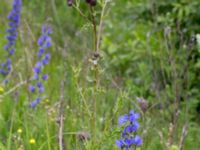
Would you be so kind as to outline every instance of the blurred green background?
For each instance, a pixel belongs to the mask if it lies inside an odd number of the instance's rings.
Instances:
[[[140,149],[147,150],[159,150],[166,149],[167,143],[171,140],[170,145],[179,145],[183,136],[182,130],[185,125],[188,132],[183,145],[183,150],[199,150],[200,143],[200,38],[197,38],[200,33],[200,0],[194,0],[158,0],[110,0],[103,18],[103,27],[100,51],[101,56],[100,63],[100,86],[97,99],[97,133],[98,145],[95,149],[106,150],[116,150],[115,139],[121,138],[117,122],[117,117],[131,109],[141,112],[137,99],[138,97],[146,100],[149,106],[147,112],[141,114],[141,128],[139,132],[143,137],[144,144]],[[58,149],[58,132],[59,126],[56,122],[59,118],[59,102],[61,90],[60,82],[65,79],[66,83],[64,92],[65,108],[64,142],[67,149],[72,150],[93,149],[89,140],[88,145],[76,138],[81,131],[90,135],[90,118],[86,110],[91,108],[93,91],[91,65],[88,61],[92,54],[93,33],[91,24],[85,19],[73,8],[67,6],[66,0],[23,0],[21,23],[16,54],[13,61],[15,61],[13,79],[5,89],[7,91],[16,85],[30,77],[36,57],[37,47],[37,41],[43,24],[50,24],[53,29],[53,47],[51,51],[52,59],[45,71],[50,74],[50,78],[46,83],[46,97],[50,101],[44,101],[34,110],[27,107],[32,98],[28,92],[26,83],[14,90],[11,94],[4,96],[0,99],[0,142],[4,148],[16,150],[21,145],[28,150],[35,150]],[[7,17],[12,5],[12,0],[0,0],[0,46],[1,52],[0,59],[4,60],[4,50],[7,21]],[[84,14],[88,15],[90,11],[85,2],[81,0],[80,8]],[[95,7],[97,23],[99,23],[101,7],[99,4]],[[29,138],[36,138],[36,145],[30,145]],[[176,125],[171,136],[170,123]],[[16,133],[19,128],[23,130],[22,134]]]

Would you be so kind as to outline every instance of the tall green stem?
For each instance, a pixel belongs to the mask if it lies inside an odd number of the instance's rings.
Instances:
[[[97,95],[98,81],[98,69],[97,65],[94,65],[94,77],[95,79],[94,84],[93,99],[93,107],[91,124],[92,128],[93,140],[93,144],[95,148],[96,145],[96,140],[97,142],[96,137],[96,99]],[[90,7],[91,13],[91,21],[93,26],[94,46],[93,44],[94,48],[95,53],[97,50],[97,29],[96,20],[94,15],[94,11],[92,7]]]

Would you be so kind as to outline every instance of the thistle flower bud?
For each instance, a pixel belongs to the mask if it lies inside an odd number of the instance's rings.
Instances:
[[[96,0],[90,0],[90,5],[92,6],[96,6],[97,2]]]
[[[72,6],[73,2],[73,0],[67,0],[67,2],[68,6]]]
[[[90,4],[92,6],[96,6],[97,2],[97,0],[86,0],[86,3]]]

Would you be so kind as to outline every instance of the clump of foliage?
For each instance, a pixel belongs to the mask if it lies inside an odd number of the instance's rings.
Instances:
[[[1,75],[0,94],[0,149],[5,150],[16,149],[20,150],[67,149],[102,150],[133,149],[154,150],[158,149],[175,150],[189,149],[198,150],[199,146],[200,121],[199,115],[200,111],[199,91],[200,87],[199,69],[200,31],[199,25],[200,17],[200,2],[196,1],[176,0],[144,1],[140,0],[132,1],[110,0],[52,0],[44,1],[36,0],[32,1],[10,0],[2,0],[0,7],[0,28],[5,30],[0,31],[0,45],[3,54],[6,49],[6,54],[0,56],[1,65],[0,70]],[[130,110],[130,113],[122,116],[117,120],[118,116]],[[43,25],[42,34],[40,30]]]

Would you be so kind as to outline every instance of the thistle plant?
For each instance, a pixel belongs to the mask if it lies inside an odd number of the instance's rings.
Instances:
[[[43,74],[42,71],[47,64],[48,66],[50,59],[50,54],[49,49],[52,45],[52,40],[50,36],[51,33],[52,35],[52,31],[51,27],[44,25],[42,28],[42,34],[38,40],[37,45],[38,43],[39,49],[37,53],[37,57],[38,59],[33,69],[33,74],[32,78],[33,80],[33,84],[30,84],[29,87],[29,91],[33,93],[35,92],[39,92],[39,93],[36,98],[33,102],[32,101],[30,105],[32,108],[34,107],[40,102],[42,98],[41,96],[44,91],[44,89],[43,82],[47,80],[48,78],[48,74]]]
[[[21,10],[22,1],[20,0],[14,0],[13,3],[12,10],[9,14],[7,18],[9,19],[8,26],[9,24],[9,28],[6,29],[6,30],[8,34],[6,35],[7,43],[4,47],[4,49],[7,53],[6,55],[6,59],[5,61],[1,63],[0,69],[0,73],[4,76],[6,76],[11,72],[12,68],[12,64],[11,57],[15,52],[16,49],[15,48],[17,36],[18,32],[17,31],[20,24],[20,20]]]
[[[92,84],[93,82],[91,89],[92,89],[92,93],[91,98],[92,96],[91,108],[89,111],[91,112],[90,119],[91,134],[92,138],[91,142],[92,144],[91,149],[97,149],[98,145],[97,134],[97,104],[99,95],[100,83],[100,73],[101,69],[100,64],[99,62],[101,57],[100,52],[101,40],[102,36],[101,36],[103,28],[103,19],[105,15],[106,9],[108,2],[107,0],[100,1],[94,0],[85,0],[85,5],[86,3],[88,9],[83,11],[80,7],[80,3],[83,1],[67,0],[68,6],[73,6],[82,17],[91,25],[92,35],[92,42],[90,46],[92,47],[92,56],[88,59],[91,65],[90,67],[90,71],[92,78]],[[98,5],[100,6],[98,7],[94,7]],[[96,12],[101,12],[100,14]],[[87,13],[83,12],[87,11]],[[98,10],[101,9],[100,11]]]
[[[117,146],[123,150],[133,150],[137,148],[135,147],[142,145],[142,140],[140,136],[136,134],[136,133],[140,126],[137,120],[139,119],[139,114],[133,111],[130,111],[130,113],[119,117],[118,122],[119,126],[122,127],[123,127],[121,135],[122,137],[121,139],[117,140],[116,141]]]

